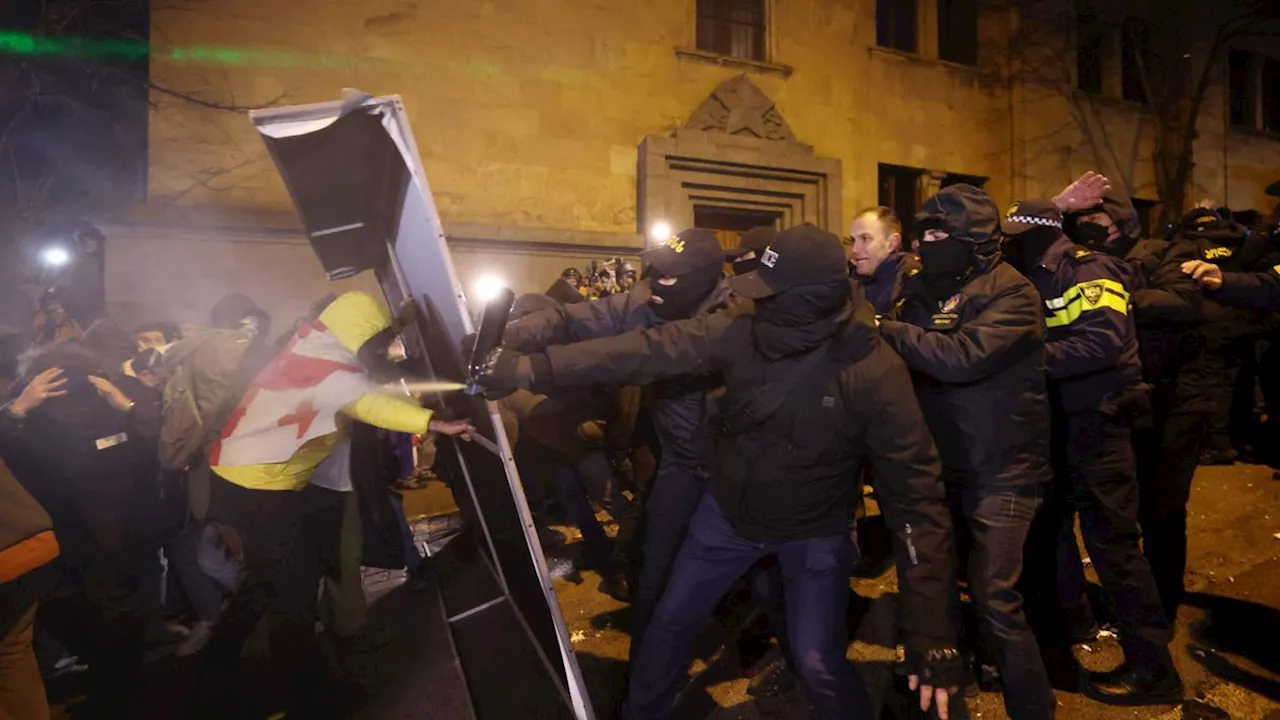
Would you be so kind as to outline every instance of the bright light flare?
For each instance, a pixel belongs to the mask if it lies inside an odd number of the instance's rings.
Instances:
[[[40,255],[41,262],[47,266],[52,267],[60,267],[66,265],[70,260],[70,254],[66,249],[59,247],[50,247],[42,251]]]
[[[479,277],[474,284],[474,290],[476,298],[482,303],[486,304],[497,297],[507,285],[504,279],[496,275],[491,274],[487,274]]]
[[[651,242],[655,244],[661,244],[667,242],[672,235],[672,227],[667,221],[659,221],[651,224],[648,235]]]

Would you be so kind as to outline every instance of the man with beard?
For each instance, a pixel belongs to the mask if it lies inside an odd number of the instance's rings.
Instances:
[[[1062,232],[1062,216],[1057,207],[1046,201],[1014,202],[1001,224],[1005,255],[1036,287],[1042,297],[1047,334],[1046,353],[1053,426],[1051,457],[1055,479],[1043,518],[1042,534],[1033,529],[1032,553],[1057,551],[1058,593],[1068,617],[1061,623],[1070,637],[1092,620],[1080,603],[1085,593],[1072,582],[1080,577],[1072,513],[1079,512],[1083,538],[1103,586],[1116,603],[1126,661],[1113,671],[1089,675],[1084,692],[1097,701],[1118,705],[1162,704],[1181,701],[1182,684],[1167,647],[1173,636],[1150,567],[1139,548],[1138,489],[1131,439],[1133,419],[1143,414],[1148,395],[1143,384],[1133,317],[1130,312],[1129,270],[1118,260],[1072,243]],[[1029,561],[1028,566],[1051,566],[1046,559]]]
[[[872,717],[868,694],[846,659],[845,615],[849,591],[848,572],[856,552],[847,532],[855,497],[854,472],[868,460],[880,484],[881,501],[895,538],[902,594],[901,617],[912,690],[919,690],[924,711],[936,702],[942,718],[963,672],[946,603],[952,592],[951,527],[935,452],[902,361],[877,335],[873,310],[850,285],[845,254],[837,237],[809,224],[786,230],[761,257],[761,269],[730,280],[737,299],[724,311],[639,332],[521,355],[503,349],[493,353],[478,381],[498,393],[523,388],[579,386],[601,383],[646,383],[696,372],[722,372],[727,390],[716,418],[712,485],[698,506],[666,590],[634,658],[625,716],[636,720],[669,717],[698,632],[723,594],[762,557],[777,557],[784,576],[789,647],[817,718]]]
[[[503,338],[504,347],[515,352],[539,353],[550,347],[657,327],[673,321],[700,316],[724,305],[730,290],[721,284],[724,252],[714,234],[706,230],[688,229],[671,238],[665,245],[642,253],[646,275],[628,293],[613,295],[596,302],[560,306],[537,312],[509,324]],[[652,386],[652,413],[661,454],[648,496],[642,564],[636,587],[631,589],[634,599],[631,631],[633,655],[666,585],[671,566],[707,484],[711,453],[711,436],[708,425],[712,410],[708,392],[721,383],[704,368],[690,368],[683,378],[674,378]]]
[[[922,272],[907,281],[905,299],[898,311],[900,321],[882,320],[881,332],[910,368],[924,415],[937,445],[962,556],[967,555],[970,594],[978,610],[983,638],[1002,675],[1006,711],[1014,719],[1055,717],[1056,701],[1035,638],[1024,617],[1016,584],[1022,568],[1023,548],[1033,518],[1051,478],[1048,462],[1049,409],[1044,370],[1044,330],[1039,295],[1030,282],[1000,258],[998,235],[999,212],[990,197],[977,187],[962,184],[947,187],[925,202],[915,226],[924,230],[918,249]]]
[[[920,265],[915,256],[902,251],[902,223],[889,207],[877,206],[865,209],[858,213],[850,229],[849,256],[854,275],[860,283],[866,297],[880,317],[890,315],[897,300],[902,297],[904,280],[920,271]]]
[[[1152,385],[1152,420],[1134,428],[1134,446],[1139,486],[1139,521],[1143,534],[1143,552],[1151,567],[1167,618],[1173,622],[1184,591],[1183,581],[1186,563],[1186,511],[1210,408],[1208,371],[1203,361],[1204,340],[1199,331],[1200,294],[1191,278],[1179,272],[1182,263],[1195,259],[1194,249],[1186,243],[1143,238],[1136,210],[1126,195],[1113,191],[1101,204],[1067,215],[1067,234],[1081,246],[1125,260],[1133,271],[1134,287],[1131,297],[1131,311],[1136,323],[1144,381]]]

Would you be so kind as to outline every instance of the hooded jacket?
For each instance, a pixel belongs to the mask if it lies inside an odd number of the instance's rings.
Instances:
[[[1029,281],[995,254],[980,258],[973,274],[953,297],[939,303],[917,282],[908,281],[905,298],[898,311],[898,321],[881,321],[881,333],[911,369],[919,401],[939,452],[946,481],[960,485],[1003,488],[1044,484],[1051,478],[1048,463],[1049,409],[1045,372],[1045,331],[1039,294]]]
[[[307,440],[280,462],[244,465],[220,464],[217,445],[211,456],[211,467],[218,476],[243,487],[264,490],[300,490],[307,485],[314,470],[331,452],[342,436],[341,429]],[[316,322],[298,332],[330,332],[348,353],[347,362],[355,361],[368,342],[391,327],[391,317],[382,303],[364,292],[349,292],[340,296],[321,312]],[[341,405],[341,413],[378,428],[407,433],[425,433],[433,413],[408,397],[389,394],[374,389]],[[291,349],[286,349],[272,360],[254,381],[240,402],[239,411],[253,401],[255,386],[268,382],[273,373],[292,372],[285,370],[284,361]],[[223,432],[223,442],[234,432],[238,413],[234,411]],[[291,381],[310,384],[318,380],[289,377]]]
[[[639,280],[630,292],[610,296],[599,301],[565,305],[534,313],[508,325],[502,341],[505,347],[520,353],[538,353],[548,348],[662,326],[668,322],[658,316],[650,302],[652,297],[651,278]],[[712,443],[708,427],[713,408],[707,393],[721,385],[719,378],[703,372],[690,372],[654,385],[651,389],[653,401],[652,410],[663,458],[699,475],[705,475],[710,462]],[[724,305],[729,295],[728,286],[722,283],[703,303],[695,317],[708,313]]]
[[[950,642],[955,635],[946,608],[952,589],[951,520],[945,506],[936,453],[912,389],[906,365],[877,334],[873,310],[851,282],[851,303],[829,332],[814,335],[808,325],[792,328],[796,339],[772,337],[793,350],[785,357],[771,359],[759,346],[754,330],[756,306],[744,299],[735,299],[722,311],[637,332],[565,346],[550,347],[533,365],[551,369],[548,377],[535,379],[535,386],[572,387],[602,383],[643,384],[693,373],[723,375],[727,407],[747,402],[761,387],[795,372],[809,351],[825,353],[830,372],[811,372],[791,388],[782,405],[763,422],[736,435],[716,435],[711,491],[739,535],[753,542],[769,543],[845,534],[857,495],[854,479],[863,462],[869,460],[886,517],[895,535],[903,603],[902,630],[914,641]]]
[[[87,379],[92,375],[107,376],[96,359],[72,342],[44,349],[30,363],[25,373],[29,377],[54,367],[63,369],[66,395],[50,398],[19,422],[6,415],[6,429],[0,436],[0,454],[26,490],[53,519],[62,554],[74,565],[92,558],[124,552],[141,536],[140,518],[152,510],[145,501],[155,493],[145,493],[137,474],[140,450],[152,449],[139,442],[128,413],[118,412],[105,401]]]

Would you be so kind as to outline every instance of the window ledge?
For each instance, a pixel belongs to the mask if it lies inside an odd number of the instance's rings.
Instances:
[[[1259,140],[1275,142],[1280,140],[1280,133],[1253,127],[1236,125],[1229,125],[1230,134]]]
[[[762,73],[779,75],[785,78],[790,77],[795,70],[792,66],[747,59],[700,50],[687,48],[678,48],[674,51],[679,58]]]
[[[1077,98],[1097,102],[1106,106],[1143,114],[1150,114],[1150,108],[1145,102],[1126,99],[1105,94],[1091,92],[1077,88],[1073,91]]]
[[[939,58],[926,56],[913,52],[873,44],[868,46],[871,53],[877,53],[920,63],[945,67],[976,75],[980,73],[979,66],[950,61]]]

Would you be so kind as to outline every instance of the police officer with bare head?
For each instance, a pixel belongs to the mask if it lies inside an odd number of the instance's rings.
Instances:
[[[977,607],[987,656],[993,658],[1003,679],[1005,708],[1014,720],[1055,717],[1056,700],[1034,635],[1025,620],[1017,587],[1028,531],[1051,478],[1048,462],[1049,410],[1045,374],[1045,333],[1040,296],[1029,281],[1001,259],[999,248],[999,211],[990,197],[977,187],[963,184],[948,187],[926,201],[914,225],[923,232],[919,246],[922,272],[906,281],[906,295],[897,312],[898,321],[882,320],[880,331],[910,367],[924,415],[938,448],[961,555],[967,561],[970,593]]]
[[[1059,596],[1068,610],[1064,625],[1090,623],[1073,525],[1073,510],[1079,514],[1083,539],[1104,588],[1115,602],[1126,661],[1113,671],[1088,675],[1084,691],[1099,702],[1120,705],[1160,704],[1181,701],[1182,684],[1167,647],[1173,636],[1150,567],[1139,546],[1138,487],[1131,438],[1133,421],[1147,412],[1147,386],[1143,385],[1130,294],[1130,272],[1119,260],[1073,243],[1063,233],[1063,217],[1058,207],[1047,201],[1014,202],[1001,222],[1006,257],[1035,285],[1041,296],[1047,333],[1046,362],[1053,419],[1051,459],[1056,479],[1043,518],[1047,538],[1033,533],[1033,554],[1027,568],[1048,563],[1042,552],[1057,547]]]
[[[497,391],[618,383],[642,384],[696,372],[722,372],[726,389],[714,421],[715,449],[710,488],[700,502],[660,603],[634,657],[625,716],[632,719],[667,718],[691,656],[696,635],[729,587],[762,557],[777,557],[784,578],[789,647],[816,718],[870,718],[873,712],[866,691],[846,657],[845,619],[849,592],[849,569],[857,552],[847,531],[856,496],[855,471],[865,460],[871,464],[888,524],[894,534],[901,589],[901,621],[912,687],[924,709],[934,705],[946,719],[949,698],[964,674],[947,603],[954,590],[951,529],[936,454],[902,360],[877,334],[873,311],[851,284],[840,238],[809,224],[784,231],[762,256],[760,270],[731,279],[736,298],[725,311],[622,336],[557,347],[530,356],[496,352],[477,381]]]
[[[895,302],[902,296],[904,279],[917,273],[920,267],[914,255],[902,251],[902,222],[889,207],[875,206],[860,211],[851,225],[848,252],[853,275],[859,282],[866,297],[878,315],[884,316],[891,313]]]

